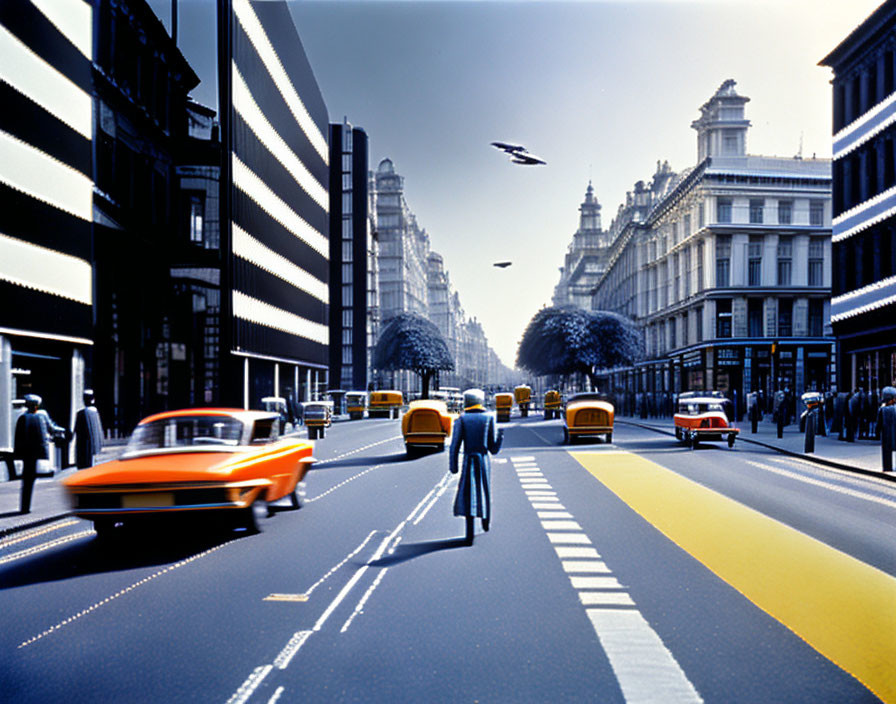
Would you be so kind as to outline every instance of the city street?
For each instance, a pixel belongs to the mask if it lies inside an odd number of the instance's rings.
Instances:
[[[463,545],[463,520],[451,515],[457,477],[447,472],[447,452],[407,460],[398,420],[336,422],[314,449],[319,462],[307,477],[302,510],[275,512],[257,534],[212,532],[132,534],[106,545],[98,541],[89,522],[69,517],[0,539],[0,605],[5,621],[0,637],[2,697],[5,701],[435,702],[849,702],[896,701],[896,618],[892,606],[896,601],[896,483],[870,476],[852,475],[739,441],[733,450],[715,442],[690,451],[668,435],[618,420],[611,443],[561,445],[561,424],[535,416],[506,423],[504,447],[492,464],[493,520],[486,534],[478,522],[474,546]]]

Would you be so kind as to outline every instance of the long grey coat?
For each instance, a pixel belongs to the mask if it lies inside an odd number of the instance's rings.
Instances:
[[[469,410],[454,420],[449,460],[451,473],[458,473],[458,460],[461,444],[464,449],[464,458],[454,506],[454,515],[490,518],[490,464],[489,453],[497,454],[500,450],[504,434],[498,430],[494,414],[483,410]]]

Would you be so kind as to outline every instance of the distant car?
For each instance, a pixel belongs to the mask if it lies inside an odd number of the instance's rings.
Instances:
[[[258,517],[268,512],[268,504],[288,496],[294,509],[300,507],[296,488],[313,462],[312,443],[296,437],[280,438],[278,414],[258,411],[201,408],[171,411],[150,416],[139,423],[119,459],[100,464],[67,477],[63,482],[75,515],[92,521],[99,537],[108,536],[118,524],[137,522],[152,517],[214,514],[233,518],[237,524],[254,531],[258,529]]]
[[[265,397],[261,399],[262,409],[269,412],[277,413],[279,417],[279,431],[281,435],[288,431],[292,430],[292,425],[289,421],[289,413],[286,399],[282,397]]]
[[[499,422],[509,422],[514,400],[514,395],[508,392],[496,393],[494,397],[497,420]]]
[[[372,418],[377,417],[398,418],[403,404],[403,396],[401,391],[393,390],[372,391],[369,398],[368,417]]]
[[[454,417],[448,410],[444,402],[437,400],[418,400],[410,403],[407,411],[402,418],[402,431],[408,455],[413,456],[421,450],[432,449],[438,451],[444,451],[446,439],[450,436]]]
[[[673,417],[676,438],[694,449],[702,441],[717,441],[727,439],[728,447],[733,447],[739,430],[730,425],[728,415],[725,411],[726,399],[717,394],[707,395],[691,392],[679,395],[677,411]]]
[[[514,388],[514,400],[520,410],[520,415],[523,417],[528,417],[531,399],[531,388],[527,385],[521,385]]]
[[[365,411],[367,407],[367,393],[362,391],[352,391],[346,393],[345,399],[346,401],[346,409],[350,419],[353,420],[363,419]]]
[[[545,393],[544,400],[544,417],[547,421],[553,418],[560,418],[562,409],[562,398],[560,392],[554,390],[550,390]]]
[[[303,415],[305,424],[308,430],[308,436],[311,440],[325,437],[325,430],[332,424],[332,402],[324,401],[311,401],[303,404]]]
[[[598,393],[585,392],[573,395],[566,404],[563,416],[564,423],[563,430],[563,444],[571,444],[576,438],[602,436],[607,443],[612,443],[615,410],[613,405],[603,396]]]

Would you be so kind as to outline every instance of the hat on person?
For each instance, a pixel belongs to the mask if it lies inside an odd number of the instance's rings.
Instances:
[[[42,401],[41,397],[35,394],[27,394],[24,398],[25,406],[31,408],[29,407],[37,408],[41,405]]]
[[[882,389],[881,394],[881,401],[886,402],[896,400],[896,387],[891,386],[887,386]]]
[[[465,411],[480,409],[484,409],[485,393],[480,389],[469,389],[464,392],[464,399],[463,403]]]

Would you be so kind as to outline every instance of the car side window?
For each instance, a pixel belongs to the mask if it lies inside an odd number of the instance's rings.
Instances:
[[[279,424],[276,418],[266,418],[255,421],[252,434],[250,441],[253,444],[262,444],[274,441],[278,438],[279,432]]]

